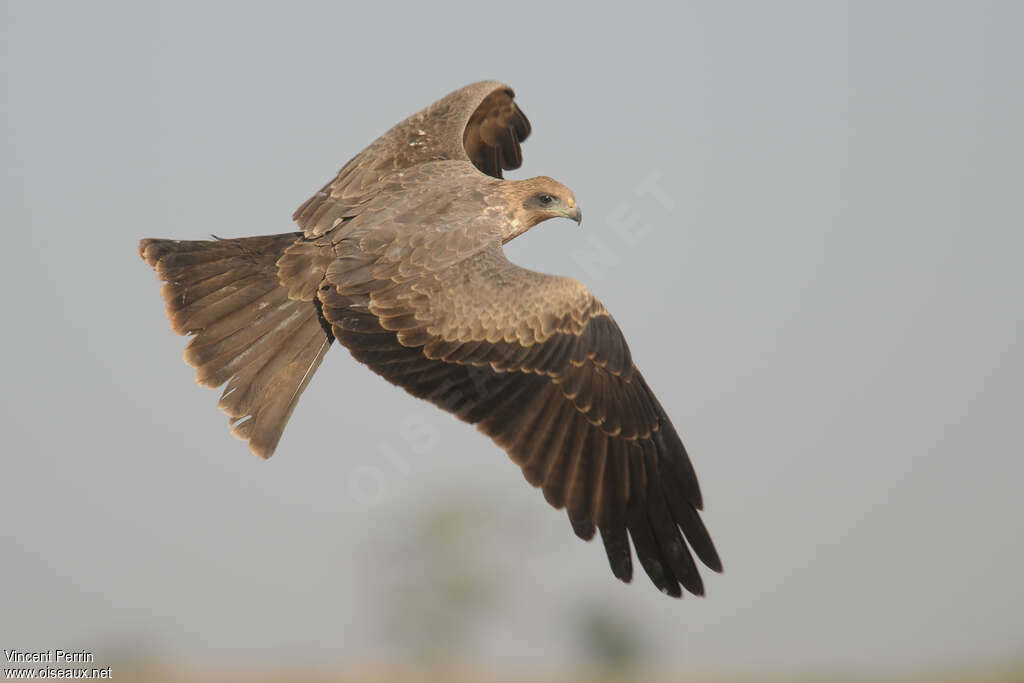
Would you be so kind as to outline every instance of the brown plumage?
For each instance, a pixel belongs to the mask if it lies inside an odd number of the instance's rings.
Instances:
[[[565,508],[576,535],[589,540],[599,530],[614,574],[626,582],[632,578],[630,538],[644,571],[668,595],[703,594],[703,585],[687,544],[708,567],[721,572],[721,563],[699,515],[702,498],[689,458],[667,415],[634,364],[622,333],[604,306],[578,281],[523,269],[506,260],[502,245],[545,219],[562,216],[580,221],[580,210],[570,190],[547,176],[518,181],[502,180],[502,170],[519,168],[530,124],[514,102],[511,88],[496,82],[480,82],[454,92],[392,128],[352,160],[292,216],[302,232],[217,241],[142,240],[138,251],[163,281],[168,314],[175,332],[195,335],[184,354],[202,384],[213,387],[227,383],[219,405],[231,418],[232,429],[259,457],[271,457],[300,395],[334,339],[383,378],[471,423],[502,447],[555,508]]]

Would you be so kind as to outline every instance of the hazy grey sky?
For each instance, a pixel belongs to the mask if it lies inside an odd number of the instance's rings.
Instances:
[[[344,664],[388,648],[375,619],[381,608],[374,576],[422,561],[384,552],[434,502],[459,493],[483,505],[502,596],[478,638],[484,657],[542,667],[571,657],[567,615],[587,601],[609,605],[648,637],[652,662],[696,670],[824,667],[876,671],[1008,656],[1024,646],[1024,461],[1019,433],[1024,380],[1022,235],[1024,4],[946,2],[623,4],[614,12],[540,4],[320,4],[3,2],[0,17],[0,204],[4,236],[3,463],[0,647],[31,649],[136,642],[191,657],[299,655]],[[616,316],[641,367],[691,450],[726,573],[708,578],[708,598],[669,601],[640,578],[628,587],[613,579],[599,544],[583,544],[494,444],[464,424],[386,384],[336,347],[308,388],[272,461],[261,463],[230,435],[215,392],[195,386],[164,316],[156,278],[134,252],[139,237],[241,236],[291,230],[290,214],[349,158],[391,125],[457,87],[486,77],[509,82],[534,126],[519,177],[550,175],[572,187],[586,215],[582,231],[568,221],[546,223],[508,248],[519,264],[584,280]],[[654,181],[665,197],[638,192],[644,181]]]

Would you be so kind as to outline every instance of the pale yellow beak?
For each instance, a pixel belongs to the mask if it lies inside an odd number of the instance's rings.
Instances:
[[[564,215],[580,224],[582,219],[582,213],[580,208],[576,203],[574,199],[570,198],[567,202],[569,210],[565,211]]]

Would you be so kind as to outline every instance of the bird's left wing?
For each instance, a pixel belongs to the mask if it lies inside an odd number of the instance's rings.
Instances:
[[[462,162],[470,170],[501,179],[503,170],[518,169],[522,162],[521,142],[532,132],[529,121],[514,101],[514,93],[509,86],[495,81],[481,81],[456,90],[394,126],[343,166],[334,178],[295,211],[292,217],[309,238],[325,234],[359,213],[362,205],[373,199],[379,190],[381,178],[427,163],[439,161]]]
[[[324,317],[353,356],[393,383],[475,425],[504,449],[555,508],[566,508],[576,535],[589,540],[599,529],[615,576],[628,582],[632,575],[630,537],[642,567],[660,590],[679,597],[683,589],[702,595],[704,586],[686,543],[708,567],[719,572],[722,565],[697,511],[703,507],[698,483],[686,452],[667,415],[636,368],[618,326],[599,301],[575,280],[532,272],[508,262],[497,239],[479,247],[450,236],[443,247],[397,247],[379,236],[352,247],[345,267],[330,268],[318,294]],[[443,251],[450,258],[430,261],[430,251]]]

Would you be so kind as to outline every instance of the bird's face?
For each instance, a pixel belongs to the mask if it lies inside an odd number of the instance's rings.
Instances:
[[[520,211],[524,223],[530,227],[550,218],[565,217],[580,223],[582,218],[581,211],[571,190],[555,180],[545,177],[541,177],[524,181]]]

